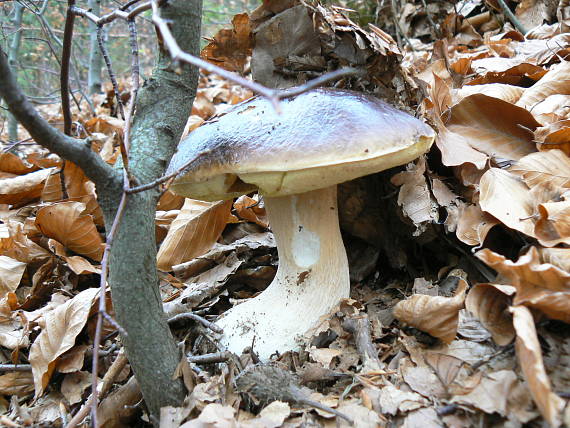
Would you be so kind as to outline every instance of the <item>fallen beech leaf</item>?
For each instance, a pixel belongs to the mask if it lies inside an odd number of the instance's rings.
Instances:
[[[542,263],[549,263],[567,272],[570,272],[570,248],[539,248],[540,259]]]
[[[490,84],[474,85],[466,85],[461,88],[456,90],[454,94],[455,105],[462,100],[462,99],[475,94],[482,94],[491,97],[497,98],[513,104],[518,100],[524,91],[524,88],[517,86],[498,83],[488,83]]]
[[[172,270],[172,266],[188,261],[205,253],[210,250],[219,237],[226,225],[230,214],[231,201],[211,202],[206,202],[190,199],[186,199],[185,203],[175,220],[171,224],[168,234],[162,243],[158,252],[157,259],[158,268],[164,271]]]
[[[4,297],[9,292],[14,292],[18,287],[25,270],[27,264],[6,256],[0,256],[0,298]]]
[[[35,397],[39,397],[43,392],[55,368],[57,358],[73,346],[76,338],[83,328],[86,322],[93,303],[99,292],[99,288],[90,288],[78,294],[73,298],[51,310],[43,315],[44,327],[30,348],[29,359],[32,366],[35,388]]]
[[[516,306],[511,308],[515,330],[517,335],[516,344],[515,342],[517,356],[525,378],[528,383],[531,394],[539,410],[551,427],[559,427],[561,424],[561,412],[565,405],[565,401],[560,398],[553,392],[543,364],[541,347],[538,338],[533,317],[529,309],[523,306]]]
[[[428,333],[432,336],[438,338],[447,343],[453,341],[456,335],[458,324],[458,318],[459,310],[463,308],[464,304],[465,296],[468,286],[467,282],[461,278],[454,297],[431,296],[416,294],[400,302],[394,307],[393,314],[398,320],[406,324]]]
[[[42,192],[43,184],[52,172],[54,168],[49,168],[10,178],[0,179],[0,203],[5,204],[23,204],[39,198]]]
[[[74,404],[81,401],[83,392],[91,385],[92,381],[92,377],[90,372],[84,371],[78,371],[78,372],[67,374],[64,379],[61,386],[61,392],[70,404]]]
[[[551,264],[541,262],[539,253],[535,247],[531,247],[529,251],[514,262],[508,260],[503,256],[486,249],[477,252],[476,256],[498,272],[511,284],[517,289],[513,303],[515,305],[523,305],[535,308],[543,312],[549,317],[570,323],[570,274]]]
[[[69,267],[75,274],[79,275],[93,273],[101,273],[101,269],[92,265],[89,261],[84,258],[80,256],[72,256],[68,257],[63,255],[63,258],[67,263]]]
[[[398,173],[391,178],[392,185],[400,186],[398,197],[398,203],[402,208],[405,215],[412,220],[417,229],[414,233],[414,236],[418,236],[424,231],[427,224],[438,220],[438,206],[432,199],[424,174],[426,167],[425,158],[421,157],[416,164],[409,164],[406,171]]]
[[[515,334],[512,322],[512,316],[508,311],[515,289],[514,287],[506,286],[497,286],[493,284],[478,284],[470,290],[465,302],[466,309],[474,315],[491,334],[495,342],[500,346],[504,346],[510,343],[514,339]]]
[[[22,159],[15,154],[8,152],[0,153],[0,171],[9,173],[17,175],[23,175],[32,172],[38,168],[25,163]]]
[[[34,385],[32,373],[23,371],[17,371],[13,372],[9,372],[0,376],[0,394],[5,395],[12,395],[23,396],[28,394],[34,390]]]
[[[446,129],[453,133],[460,136],[474,149],[496,159],[517,160],[529,153],[535,152],[535,145],[533,141],[533,130],[540,125],[528,111],[512,104],[499,99],[480,94],[476,94],[467,97],[450,109],[449,119],[445,121]]]
[[[557,187],[570,188],[570,158],[561,151],[555,149],[542,152],[538,152],[530,154],[520,159],[509,168],[509,172],[521,177],[529,188],[548,182],[553,186]]]
[[[63,202],[41,208],[37,213],[36,220],[36,225],[45,236],[55,239],[71,250],[82,255],[89,257],[100,262],[103,252],[103,242],[101,237],[98,232],[92,217],[89,215],[84,214],[85,204],[78,202]]]
[[[500,224],[498,220],[489,214],[482,211],[480,205],[476,204],[460,208],[460,212],[456,230],[456,235],[458,239],[471,246],[482,245],[490,229],[495,225]]]
[[[558,64],[553,65],[549,71],[537,82],[529,88],[527,88],[515,105],[531,110],[535,105],[549,96],[555,94],[570,94],[570,62],[563,60]]]
[[[570,246],[570,200],[565,201],[546,203],[541,204],[538,206],[540,217],[537,221],[535,227],[535,235],[541,244],[548,247],[554,246],[563,243]]]
[[[0,252],[4,255],[25,263],[35,263],[51,257],[50,252],[41,247],[30,239],[24,232],[24,228],[23,224],[10,220],[4,224],[0,224]]]
[[[506,171],[496,168],[490,168],[482,177],[480,183],[480,205],[482,210],[494,216],[507,226],[524,233],[529,236],[534,237],[534,222],[532,218],[535,211],[535,207],[537,202],[530,192],[528,186],[515,176]]]
[[[234,209],[236,210],[236,214],[241,218],[246,220],[257,224],[265,228],[269,226],[266,216],[265,209],[259,206],[259,201],[252,198],[246,195],[241,195],[234,203]]]

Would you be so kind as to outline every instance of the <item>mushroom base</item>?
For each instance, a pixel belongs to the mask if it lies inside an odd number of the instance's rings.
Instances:
[[[239,354],[245,347],[252,347],[264,361],[276,352],[280,353],[298,348],[306,332],[318,326],[321,317],[329,313],[340,300],[349,296],[350,285],[347,258],[339,228],[336,186],[296,195],[273,198],[264,198],[270,224],[276,240],[279,257],[279,264],[275,279],[261,294],[227,311],[216,323],[225,330],[220,343],[231,351]]]

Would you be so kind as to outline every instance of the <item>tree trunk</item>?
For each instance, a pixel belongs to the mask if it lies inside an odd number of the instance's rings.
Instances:
[[[17,64],[17,60],[21,42],[22,26],[22,21],[24,6],[18,2],[14,2],[14,16],[12,20],[12,24],[14,27],[14,33],[8,53],[8,61],[14,74],[17,75],[18,69]],[[7,113],[8,121],[8,135],[10,141],[18,141],[18,123],[16,119],[10,112]]]
[[[109,282],[111,286],[114,309],[119,323],[128,334],[123,339],[127,355],[139,383],[146,402],[152,414],[158,418],[161,407],[168,405],[181,405],[185,392],[181,379],[173,380],[173,375],[181,357],[165,318],[159,293],[156,260],[155,225],[154,220],[159,191],[155,189],[129,196],[121,223],[112,245],[109,267]],[[181,73],[177,64],[173,64],[167,52],[160,50],[158,63],[153,73],[140,90],[131,135],[131,147],[129,155],[131,171],[142,185],[161,176],[174,152],[190,112],[197,85],[198,69],[184,65]],[[200,30],[201,0],[178,0],[161,7],[161,15],[172,22],[172,31],[181,48],[189,53],[198,54]],[[122,190],[122,171],[117,169],[117,176],[104,185],[99,185],[97,189],[99,201],[104,213],[106,227],[110,228],[117,210]]]
[[[93,22],[89,21],[90,47],[88,79],[88,90],[90,95],[102,92],[101,73],[103,62],[102,55],[99,48],[97,38],[97,27]],[[101,0],[88,0],[88,7],[95,15],[99,16],[101,8]]]

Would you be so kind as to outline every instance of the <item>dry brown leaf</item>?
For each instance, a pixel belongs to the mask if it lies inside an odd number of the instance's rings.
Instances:
[[[39,198],[43,188],[44,183],[53,170],[51,168],[37,171],[22,175],[9,178],[0,179],[0,203],[5,204],[16,204],[21,205]]]
[[[554,149],[558,149],[564,152],[566,156],[570,156],[570,120],[562,120],[537,128],[535,131],[535,139],[538,144],[539,151],[549,151]]]
[[[512,316],[508,310],[512,299],[512,295],[515,291],[515,287],[505,286],[500,286],[492,284],[478,284],[470,290],[465,302],[466,309],[472,313],[491,334],[495,342],[500,346],[504,346],[510,343],[514,339],[515,334],[512,322]]]
[[[552,390],[551,385],[544,367],[541,348],[538,338],[533,317],[529,309],[523,306],[516,306],[511,308],[515,330],[517,335],[516,344],[516,353],[524,375],[534,400],[541,413],[551,427],[559,427],[561,424],[561,412],[565,405],[565,401],[556,395]]]
[[[391,178],[392,185],[400,186],[398,197],[398,205],[400,205],[405,215],[412,220],[417,229],[413,234],[416,236],[422,233],[428,223],[437,222],[438,218],[438,208],[436,203],[432,199],[424,174],[426,167],[425,158],[421,157],[416,164],[409,164],[406,171],[398,173]]]
[[[32,373],[23,371],[17,371],[13,372],[9,372],[0,376],[0,394],[7,395],[12,395],[23,396],[28,394],[34,390],[34,383]]]
[[[0,171],[9,173],[17,175],[23,175],[32,172],[38,168],[34,166],[31,166],[15,154],[8,152],[0,153]]]
[[[432,336],[438,338],[447,343],[449,343],[455,339],[458,325],[458,318],[459,310],[463,308],[464,304],[465,296],[468,286],[467,282],[461,279],[458,286],[454,297],[430,296],[416,294],[400,302],[394,307],[393,314],[398,320],[406,324],[428,333]]]
[[[217,240],[225,227],[229,218],[231,206],[231,201],[213,202],[208,202],[186,199],[185,203],[178,215],[171,225],[167,235],[160,247],[157,257],[158,268],[164,271],[169,271],[173,266],[190,260],[207,252]]]
[[[78,403],[82,400],[82,395],[85,390],[91,385],[92,381],[92,377],[90,372],[84,371],[78,371],[78,372],[67,374],[64,379],[61,386],[61,392],[67,400],[69,404],[73,404]]]
[[[18,287],[27,265],[12,258],[5,256],[0,256],[0,298],[3,298],[7,293],[15,291]]]
[[[245,65],[253,47],[253,40],[250,20],[248,14],[242,13],[234,16],[232,20],[233,29],[222,29],[211,39],[209,43],[201,52],[201,57],[206,60],[227,70],[242,73]]]
[[[35,397],[40,397],[48,383],[55,368],[57,358],[73,346],[76,338],[83,328],[86,322],[93,303],[99,292],[99,288],[90,288],[80,293],[68,301],[43,315],[43,321],[44,327],[30,348],[29,359],[32,366],[35,388]]]
[[[515,105],[531,110],[534,106],[548,97],[555,94],[570,94],[570,62],[564,61],[564,60],[557,64],[553,65],[546,75],[542,77],[539,81],[529,88],[527,88]]]
[[[548,182],[552,186],[557,187],[570,188],[570,158],[564,154],[561,150],[548,150],[548,151],[532,153],[520,159],[509,168],[509,172],[521,177],[526,184],[531,188]]]
[[[454,92],[454,104],[456,104],[468,96],[476,94],[482,94],[491,97],[497,98],[514,105],[524,91],[524,88],[517,86],[498,83],[488,83],[490,84],[474,85],[466,85]]]
[[[162,195],[159,200],[157,207],[157,210],[162,211],[178,210],[184,205],[185,199],[184,197],[175,194],[169,190],[166,190]]]
[[[450,109],[450,113],[445,123],[446,129],[453,134],[458,135],[470,145],[475,150],[486,154],[493,159],[506,160],[517,160],[528,154],[536,151],[533,139],[533,130],[540,125],[529,112],[512,104],[499,99],[480,94],[476,94],[467,97]]]
[[[542,263],[549,263],[558,267],[566,272],[570,272],[570,248],[539,248],[540,259]]]
[[[0,225],[0,252],[4,255],[25,263],[33,263],[41,261],[51,257],[50,252],[41,247],[30,239],[24,232],[24,226],[20,223],[8,220],[8,222]]]
[[[75,274],[79,275],[93,273],[101,273],[101,269],[92,265],[89,261],[84,258],[80,256],[72,256],[68,257],[63,255],[63,259],[67,262],[68,266]]]
[[[496,168],[490,168],[482,177],[480,183],[480,196],[479,200],[481,209],[495,217],[508,227],[524,233],[529,236],[534,237],[534,226],[533,215],[536,210],[536,204],[540,202],[536,200],[530,192],[528,186],[517,177],[504,170]]]
[[[512,285],[517,289],[513,305],[523,305],[535,308],[543,312],[549,317],[570,323],[570,273],[548,263],[542,263],[536,247],[531,247],[529,251],[514,262],[488,249],[484,249],[476,253],[477,257],[495,270]]]
[[[257,224],[265,228],[266,228],[270,225],[267,221],[267,216],[264,208],[259,206],[259,200],[256,200],[246,195],[243,195],[234,202],[234,208],[236,211],[237,216],[243,219]],[[257,197],[259,198],[259,194]]]
[[[497,224],[499,224],[498,220],[489,214],[482,211],[480,206],[480,204],[464,206],[460,208],[459,218],[456,230],[456,235],[459,240],[469,245],[475,246],[482,245],[490,229]]]
[[[537,221],[535,227],[535,235],[541,244],[548,247],[554,246],[563,243],[570,246],[570,200],[566,200],[559,202],[543,203],[538,206],[540,217]]]
[[[100,262],[103,252],[103,241],[97,230],[92,216],[84,214],[85,204],[78,202],[63,202],[41,208],[37,213],[36,220],[36,225],[45,236],[55,239],[64,245],[69,249],[77,253],[91,258]]]

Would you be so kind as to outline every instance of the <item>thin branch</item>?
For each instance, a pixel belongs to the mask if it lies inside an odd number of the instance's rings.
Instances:
[[[64,29],[60,79],[61,95],[62,109],[64,121],[64,133],[67,135],[71,135],[72,121],[69,98],[69,74],[74,22],[75,16],[72,10],[76,0],[68,0],[68,7]]]
[[[200,355],[188,355],[187,358],[188,362],[199,364],[206,364],[219,363],[227,361],[231,358],[232,354],[228,351],[224,351],[220,352],[213,353]]]
[[[498,2],[503,12],[507,18],[513,25],[518,31],[524,35],[526,34],[528,30],[524,27],[507,5],[504,0],[498,0]]]
[[[69,137],[50,125],[46,120],[41,117],[26,98],[17,83],[7,61],[5,53],[0,49],[0,94],[4,99],[11,112],[28,131],[36,142],[54,153],[77,164],[96,185],[102,185],[113,179],[115,174],[112,168],[101,159],[99,155],[92,151],[87,140],[80,140]]]
[[[19,371],[17,372],[26,371],[31,371],[32,369],[31,365],[29,364],[0,364],[0,372],[11,371]]]
[[[131,194],[138,193],[144,191],[149,190],[175,177],[183,171],[191,166],[195,162],[196,162],[203,156],[211,152],[209,150],[205,150],[194,157],[184,164],[179,168],[175,171],[169,174],[163,176],[149,183],[135,187],[130,188],[125,190],[127,194]]]
[[[217,333],[223,333],[223,329],[217,325],[194,313],[190,312],[178,314],[168,319],[168,324],[172,324],[182,320],[190,319],[194,321],[198,322],[207,328]]]
[[[124,120],[125,118],[123,104],[120,95],[119,87],[112,66],[111,60],[103,40],[102,32],[103,28],[102,25],[98,25],[97,32],[97,38],[98,44],[106,65],[108,74],[112,84],[119,112]]]

